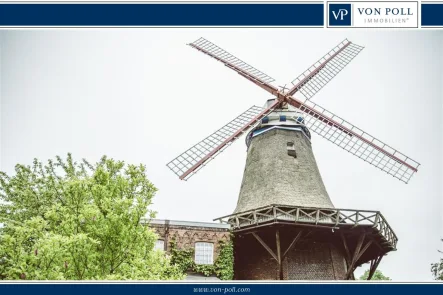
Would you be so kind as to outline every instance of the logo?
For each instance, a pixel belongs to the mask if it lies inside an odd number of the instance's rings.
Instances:
[[[328,27],[342,27],[371,28],[414,28],[418,27],[418,2],[414,1],[403,2],[383,1],[352,1],[348,2],[328,2]]]
[[[344,16],[345,16],[349,13],[348,10],[344,9],[339,9],[337,14],[335,11],[332,11],[333,15],[336,21],[340,16],[340,20],[342,21],[344,20]]]
[[[351,26],[351,17],[352,15],[351,4],[329,4],[329,25],[332,26]]]

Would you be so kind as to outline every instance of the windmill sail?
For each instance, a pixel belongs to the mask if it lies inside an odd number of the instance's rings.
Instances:
[[[219,61],[268,92],[276,96],[273,104],[266,109],[262,109],[258,107],[253,107],[167,164],[168,167],[182,179],[188,178],[222,151],[242,134],[253,126],[262,118],[271,112],[279,105],[283,106],[287,103],[298,108],[305,114],[304,123],[309,129],[339,146],[345,150],[406,183],[417,170],[420,164],[351,124],[312,102],[310,99],[330,81],[362,51],[364,47],[352,43],[346,39],[335,47],[301,75],[292,81],[293,87],[287,92],[280,91],[274,86],[270,84],[274,79],[246,63],[204,38],[199,39],[188,45]],[[294,99],[293,94],[304,98],[304,100]]]
[[[365,132],[313,102],[308,100],[301,104],[296,100],[291,99],[287,102],[297,107],[305,114],[304,123],[310,130],[335,144],[343,149],[400,180],[407,183],[418,168],[420,164],[407,156]]]
[[[269,84],[275,80],[266,74],[257,69],[231,54],[213,43],[203,38],[200,38],[188,45],[211,57],[221,62],[226,66],[230,68],[257,85],[272,94],[277,95],[278,89],[274,86]]]
[[[292,95],[296,93],[304,99],[310,99],[326,85],[361,52],[364,48],[345,39],[299,76],[291,82],[293,86],[287,95]]]
[[[181,179],[187,180],[189,178],[216,156],[245,132],[252,127],[262,118],[272,111],[278,103],[277,101],[267,108],[253,106],[231,121],[207,137],[190,148],[168,163],[167,166]]]
[[[200,50],[214,58],[215,58],[227,65],[233,66],[254,77],[258,80],[265,83],[270,83],[274,81],[274,79],[266,74],[253,67],[240,59],[231,54],[213,43],[203,38],[199,38],[199,39],[189,44],[190,46]]]

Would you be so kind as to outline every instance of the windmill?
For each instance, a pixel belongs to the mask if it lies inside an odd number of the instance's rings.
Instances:
[[[233,214],[216,219],[231,224],[235,235],[235,277],[241,279],[352,279],[355,268],[364,263],[371,262],[369,280],[375,271],[382,257],[390,251],[395,250],[398,239],[381,213],[377,211],[342,209],[334,208],[321,178],[311,147],[311,131],[406,184],[419,167],[419,163],[310,100],[365,48],[345,39],[290,83],[291,87],[271,85],[274,79],[202,37],[189,44],[193,48],[215,59],[274,96],[263,107],[253,106],[228,123],[169,162],[167,166],[183,180],[187,180],[243,134],[247,132],[246,141],[248,154],[237,206]],[[254,246],[259,244],[263,246],[258,248]]]

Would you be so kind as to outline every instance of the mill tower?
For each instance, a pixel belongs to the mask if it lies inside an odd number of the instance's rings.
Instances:
[[[189,46],[215,59],[275,97],[267,101],[264,107],[253,106],[201,141],[194,145],[166,165],[183,180],[187,180],[242,135],[246,133],[247,159],[237,204],[232,214],[215,219],[230,225],[234,235],[235,279],[343,280],[354,279],[354,269],[364,263],[370,263],[370,280],[381,260],[387,253],[396,249],[397,237],[381,213],[377,211],[335,208],[324,185],[312,150],[311,137],[312,132],[401,181],[407,183],[419,167],[419,163],[313,102],[312,98],[362,51],[363,47],[346,40],[341,42],[304,72],[291,82],[291,89],[271,85],[274,79],[202,37]]]
[[[322,180],[311,146],[311,136],[309,131],[303,123],[303,114],[291,106],[286,105],[285,108],[275,110],[270,114],[262,119],[260,123],[246,135],[247,157],[240,193],[235,211],[236,213],[274,204],[288,204],[309,207],[325,207],[334,208]],[[267,104],[271,103],[275,100],[270,100]]]

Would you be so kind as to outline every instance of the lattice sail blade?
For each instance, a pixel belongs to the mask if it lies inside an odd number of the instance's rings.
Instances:
[[[227,124],[187,150],[171,161],[167,165],[180,179],[187,180],[200,169],[215,157],[245,132],[256,124],[265,116],[269,113],[277,106],[278,102],[277,101],[268,108],[253,106],[231,121]]]
[[[305,114],[304,121],[309,130],[314,132],[345,150],[407,184],[412,176],[417,170],[420,164],[414,160],[372,136],[346,121],[309,100],[306,101],[301,104],[296,100],[291,100],[288,102],[297,107]]]
[[[278,90],[276,87],[270,84],[275,80],[266,74],[245,62],[223,49],[211,42],[203,38],[199,38],[199,39],[189,44],[188,45],[200,51],[221,62],[226,66],[232,69],[246,78],[273,94],[275,94]]]
[[[316,94],[353,60],[364,48],[345,39],[315,63],[299,76],[291,82],[293,86],[288,93],[289,96],[297,93],[299,98],[306,99],[311,99]]]

